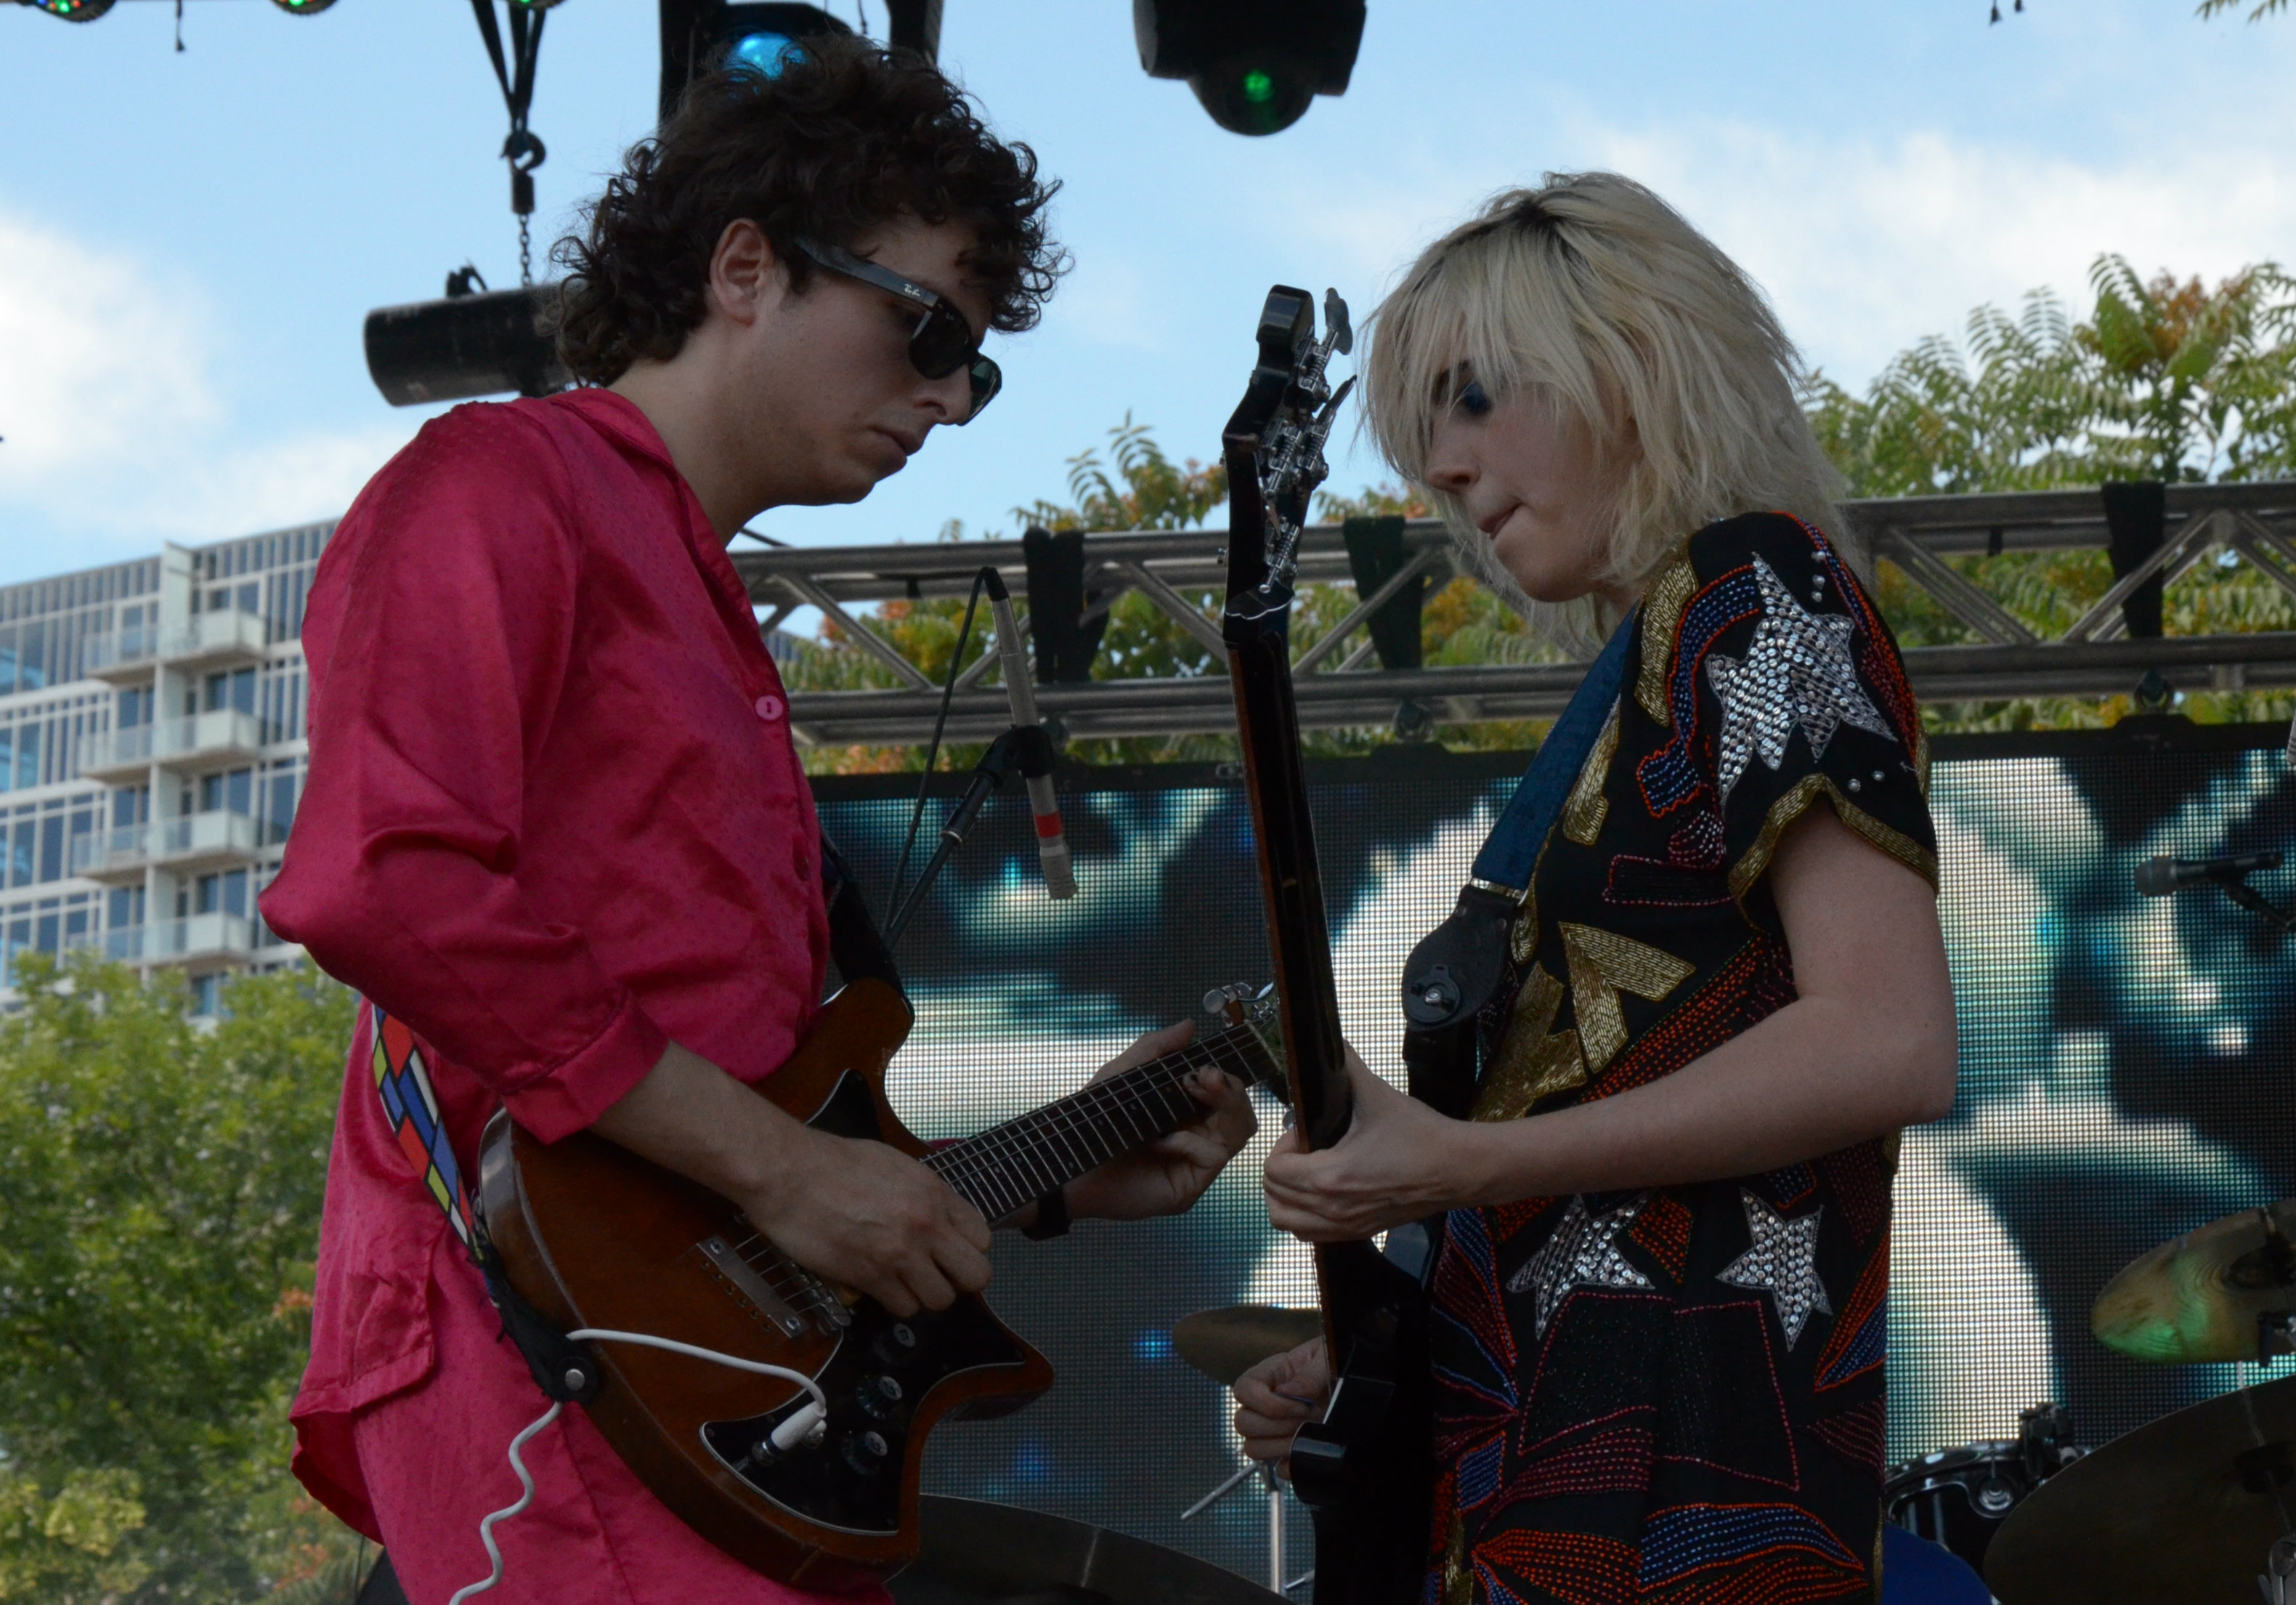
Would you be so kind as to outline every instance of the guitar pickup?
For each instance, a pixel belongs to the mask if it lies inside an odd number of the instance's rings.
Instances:
[[[713,1235],[696,1245],[713,1268],[771,1324],[786,1338],[794,1340],[804,1337],[808,1323],[722,1237]]]

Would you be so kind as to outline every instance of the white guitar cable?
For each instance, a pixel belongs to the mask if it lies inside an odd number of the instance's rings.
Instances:
[[[570,1340],[623,1342],[653,1348],[794,1383],[811,1395],[811,1401],[776,1428],[768,1438],[775,1449],[786,1451],[811,1435],[828,1417],[826,1395],[815,1379],[802,1372],[651,1335],[611,1329],[583,1328],[565,1334]],[[489,1577],[457,1590],[447,1605],[462,1605],[467,1598],[491,1590],[503,1580],[505,1564],[491,1531],[496,1525],[529,1509],[537,1489],[519,1452],[535,1436],[558,1419],[563,1405],[554,1400],[546,1412],[513,1436],[507,1452],[508,1461],[522,1488],[518,1501],[483,1518],[479,1531],[491,1566]]]

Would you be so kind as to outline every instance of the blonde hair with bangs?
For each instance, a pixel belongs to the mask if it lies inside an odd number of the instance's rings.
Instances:
[[[1733,261],[1647,188],[1614,173],[1546,174],[1542,189],[1505,191],[1424,251],[1370,319],[1365,359],[1365,424],[1390,465],[1430,498],[1474,572],[1521,614],[1534,632],[1578,656],[1592,656],[1619,620],[1615,606],[1596,594],[1556,605],[1530,599],[1500,565],[1456,498],[1425,484],[1424,467],[1462,362],[1492,392],[1531,391],[1587,433],[1599,464],[1617,475],[1606,531],[1610,577],[1639,592],[1677,544],[1710,522],[1753,511],[1784,511],[1821,529],[1855,565],[1866,567],[1833,501],[1841,481],[1819,447],[1794,397],[1800,359],[1759,289]]]

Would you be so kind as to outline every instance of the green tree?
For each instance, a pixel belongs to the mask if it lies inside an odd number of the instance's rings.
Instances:
[[[287,1407],[308,1352],[311,1279],[330,1134],[355,1001],[345,990],[308,971],[237,980],[226,989],[227,1016],[195,1020],[182,988],[142,984],[124,967],[77,963],[62,970],[36,955],[18,961],[22,1007],[0,1026],[0,1594],[69,1605],[104,1599],[237,1605],[325,1566],[349,1536],[300,1494],[288,1474]]]
[[[1225,469],[1190,459],[1176,464],[1161,450],[1150,428],[1128,417],[1110,431],[1106,452],[1092,447],[1068,460],[1069,503],[1040,500],[1013,509],[1016,524],[1060,531],[1175,530],[1193,527],[1226,498]],[[1197,638],[1135,592],[1116,600],[1094,670],[1095,679],[1184,676],[1223,671]],[[937,682],[947,674],[965,611],[963,598],[942,597],[886,602],[873,621],[880,636]],[[849,641],[832,621],[821,632],[820,645],[784,670],[793,690],[889,688],[901,683],[892,671]],[[1233,755],[1232,739],[1207,737],[1077,743],[1070,754],[1077,761],[1131,761]],[[812,773],[850,773],[914,770],[924,761],[922,746],[812,749],[804,757]],[[990,649],[985,608],[977,619],[959,671]],[[967,766],[978,757],[978,747],[958,747],[943,760],[951,767]],[[1192,598],[1212,614],[1218,597],[1208,593]],[[963,525],[952,523],[942,531],[943,539],[962,539]]]
[[[1855,496],[1876,497],[2069,488],[2135,478],[2188,482],[2284,477],[2296,468],[2296,284],[2273,263],[2252,267],[2211,287],[2164,272],[2144,280],[2121,258],[2106,255],[2091,268],[2092,310],[2077,323],[2046,291],[2030,293],[2016,318],[1987,306],[1970,315],[1964,348],[1939,335],[1921,341],[1887,365],[1861,398],[1817,375],[1805,386],[1804,403],[1817,434]],[[2109,559],[2095,551],[1954,558],[1948,560],[2042,635],[2059,633],[2111,587]],[[2268,579],[2237,560],[2194,567],[2167,589],[2164,622],[2169,634],[2292,628],[2296,610]],[[1931,706],[1932,728],[1981,729],[2105,724],[2130,707],[2128,696]],[[1952,644],[1974,638],[1890,564],[1882,564],[1878,601],[1906,646]],[[2288,696],[2210,692],[2188,698],[2188,712],[2203,719],[2286,718]]]

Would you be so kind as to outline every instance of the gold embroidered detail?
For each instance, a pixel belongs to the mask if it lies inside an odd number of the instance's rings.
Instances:
[[[1520,1117],[1542,1098],[1584,1084],[1587,1075],[1577,1034],[1568,1029],[1557,1033],[1551,1031],[1565,994],[1562,984],[1538,965],[1532,965],[1521,984],[1497,1056],[1479,1092],[1471,1117],[1479,1121],[1503,1121]]]
[[[1534,864],[1529,885],[1521,893],[1510,936],[1511,953],[1518,968],[1529,965],[1536,952],[1539,934],[1536,886],[1539,867],[1543,867],[1544,851],[1543,845],[1538,859]]]
[[[1668,691],[1681,615],[1697,588],[1697,575],[1685,541],[1663,568],[1644,597],[1640,664],[1636,690],[1636,698],[1644,712],[1663,730],[1671,728]]]
[[[1442,1586],[1441,1605],[1473,1605],[1472,1576],[1466,1560],[1466,1549],[1463,1519],[1455,1514],[1442,1558]]]
[[[1601,732],[1586,760],[1565,803],[1561,823],[1564,835],[1580,845],[1595,845],[1607,814],[1608,802],[1603,792],[1619,743],[1620,704],[1614,702]]]
[[[1904,1133],[1902,1128],[1883,1134],[1878,1140],[1880,1145],[1880,1157],[1886,1175],[1894,1179],[1898,1173]]]
[[[1917,872],[1935,888],[1939,883],[1935,855],[1915,841],[1855,806],[1824,773],[1814,773],[1803,778],[1773,803],[1754,843],[1729,872],[1728,882],[1733,896],[1741,900],[1767,870],[1784,832],[1821,795],[1828,798],[1841,821],[1883,852]]]
[[[1913,749],[1913,762],[1920,794],[1926,802],[1929,794],[1931,759],[1929,738],[1917,707],[1914,712],[1915,736]]]
[[[1694,966],[1653,947],[1595,927],[1566,923],[1561,926],[1568,964],[1578,1032],[1587,1074],[1599,1074],[1626,1044],[1628,1038],[1618,994],[1621,989],[1656,1002],[1694,973]]]

